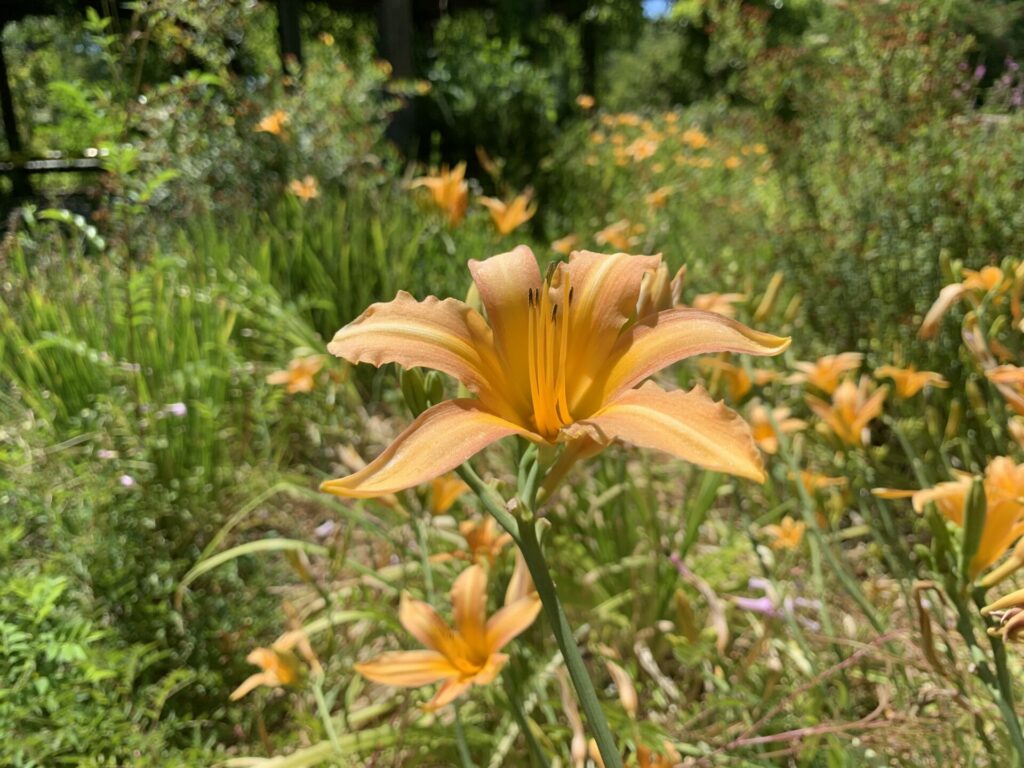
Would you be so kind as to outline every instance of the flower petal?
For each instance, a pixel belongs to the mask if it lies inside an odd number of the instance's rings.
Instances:
[[[451,590],[451,596],[453,607],[453,614],[456,630],[470,648],[486,652],[483,644],[485,637],[487,590],[487,576],[482,566],[472,565],[464,570],[456,579]]]
[[[355,670],[368,679],[382,684],[406,687],[416,687],[442,680],[456,677],[458,672],[441,653],[430,650],[388,652],[370,661],[353,665]]]
[[[325,482],[320,486],[323,491],[350,498],[370,498],[396,492],[428,481],[455,468],[490,444],[509,435],[518,434],[537,439],[532,433],[491,413],[476,400],[460,399],[442,402],[428,409],[397,437],[387,449],[364,468],[346,477]]]
[[[677,308],[662,312],[632,327],[622,334],[611,353],[612,362],[599,396],[606,402],[639,383],[662,368],[690,356],[709,353],[728,352],[770,356],[781,354],[789,345],[791,339],[756,331],[736,321],[713,313],[687,308]]]
[[[399,620],[405,629],[427,648],[447,656],[451,655],[453,643],[452,639],[453,633],[451,629],[430,605],[424,602],[413,599],[403,592],[401,597],[399,611]]]
[[[456,679],[450,679],[440,687],[432,700],[422,707],[427,711],[435,711],[445,706],[453,701],[467,691],[472,686],[472,681]]]
[[[923,339],[930,339],[936,335],[941,319],[950,308],[967,292],[967,288],[961,283],[953,283],[942,288],[936,300],[926,314],[918,333],[919,337]]]
[[[328,347],[330,353],[353,362],[363,362],[378,366],[393,362],[408,368],[422,366],[447,373],[481,395],[489,391],[495,370],[495,359],[491,332],[482,316],[463,302],[453,299],[440,300],[431,296],[420,302],[405,291],[400,291],[392,302],[373,304],[357,318],[337,332]]]
[[[494,344],[508,383],[504,397],[526,412],[531,412],[529,379],[522,373],[528,370],[528,354],[527,333],[529,313],[529,292],[540,288],[541,277],[536,257],[529,247],[520,246],[511,251],[480,261],[470,259],[468,266],[486,312],[488,322],[493,330]]]
[[[614,346],[622,328],[636,312],[642,286],[646,275],[655,271],[661,262],[661,256],[628,255],[624,253],[604,254],[587,251],[576,251],[571,254],[569,263],[565,269],[572,291],[569,337],[572,341],[567,366],[569,373],[567,394],[571,408],[580,399],[592,380],[597,378],[607,364],[609,352]]]
[[[259,672],[250,676],[230,694],[230,701],[237,701],[259,686],[264,685],[272,687],[276,685],[276,679],[268,673],[264,672]]]
[[[577,423],[568,429],[571,438],[573,431],[579,430],[604,443],[619,439],[641,447],[662,450],[677,457],[715,471],[725,472],[762,482],[764,478],[761,456],[753,440],[749,426],[739,415],[720,402],[715,402],[700,386],[689,391],[666,391],[649,382],[638,389],[626,391],[591,418]]]
[[[487,644],[492,653],[500,650],[510,641],[527,629],[536,619],[541,609],[541,603],[538,595],[534,592],[525,597],[515,600],[496,612],[487,623],[486,628]]]

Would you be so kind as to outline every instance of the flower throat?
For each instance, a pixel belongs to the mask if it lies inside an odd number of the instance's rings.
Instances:
[[[565,274],[561,273],[560,287],[551,288],[553,269],[548,275],[543,288],[528,290],[528,350],[529,376],[534,422],[538,433],[551,440],[555,438],[561,428],[572,421],[566,393],[566,366],[568,353],[569,315],[573,297],[573,290]]]

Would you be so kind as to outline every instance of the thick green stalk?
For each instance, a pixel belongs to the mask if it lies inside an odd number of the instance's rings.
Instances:
[[[561,604],[538,540],[534,522],[521,521],[519,527],[519,542],[522,553],[529,569],[557,643],[568,668],[569,674],[606,768],[623,768],[622,759],[611,733],[573,634]]]

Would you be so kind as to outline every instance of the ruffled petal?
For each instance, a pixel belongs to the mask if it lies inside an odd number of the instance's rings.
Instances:
[[[641,447],[657,449],[712,470],[729,473],[762,482],[764,478],[761,456],[755,445],[749,426],[739,415],[720,402],[715,402],[700,386],[689,391],[666,391],[649,382],[638,389],[626,391],[592,417],[570,427],[568,431],[589,434],[592,438],[605,443],[618,439]]]
[[[734,320],[709,312],[687,308],[677,308],[662,312],[628,329],[618,340],[610,355],[611,364],[599,390],[591,394],[604,403],[636,385],[657,371],[685,358],[700,354],[727,352],[771,356],[781,354],[789,345],[791,339],[756,331]]]
[[[362,469],[346,477],[324,482],[320,487],[323,491],[350,498],[370,498],[396,492],[426,482],[455,468],[492,443],[508,435],[519,434],[537,440],[541,439],[528,431],[491,413],[477,400],[460,399],[442,402],[428,409],[394,440],[386,450]]]
[[[527,629],[536,619],[541,609],[541,603],[539,597],[535,592],[510,603],[495,613],[487,623],[486,629],[488,646],[492,652],[498,651],[510,641]]]
[[[440,300],[432,296],[419,302],[406,291],[400,291],[393,301],[373,304],[360,316],[337,332],[327,348],[331,353],[352,362],[363,362],[378,366],[388,363],[397,363],[408,368],[421,366],[447,373],[483,396],[495,388],[493,383],[496,361],[491,330],[481,315],[463,302],[453,299]]]
[[[406,687],[416,687],[442,680],[456,677],[459,673],[442,654],[431,650],[388,652],[370,661],[353,665],[356,671],[370,680],[387,685]]]

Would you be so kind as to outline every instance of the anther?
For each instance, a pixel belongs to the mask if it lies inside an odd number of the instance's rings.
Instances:
[[[571,305],[574,295],[574,286],[570,286],[568,297],[568,303]]]
[[[551,318],[552,322],[554,322],[556,318],[557,315],[558,305],[553,305],[552,308],[552,313]]]

